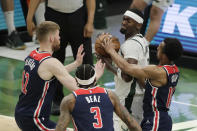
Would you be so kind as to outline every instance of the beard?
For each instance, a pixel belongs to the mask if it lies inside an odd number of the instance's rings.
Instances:
[[[53,52],[59,50],[60,48],[60,41],[56,39],[54,39],[54,42],[52,46],[52,50]]]
[[[120,33],[125,34],[126,34],[127,30],[125,28],[121,28],[120,31]]]

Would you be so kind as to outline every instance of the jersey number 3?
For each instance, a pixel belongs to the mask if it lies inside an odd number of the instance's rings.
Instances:
[[[25,74],[25,71],[23,71],[22,80],[22,90],[21,90],[25,95],[27,93],[27,89],[26,89],[29,79],[29,73],[26,72]]]
[[[98,107],[91,107],[90,110],[91,113],[97,113],[94,115],[94,119],[98,120],[96,121],[98,122],[94,122],[93,125],[94,128],[102,128],[103,127],[101,115],[100,108]]]

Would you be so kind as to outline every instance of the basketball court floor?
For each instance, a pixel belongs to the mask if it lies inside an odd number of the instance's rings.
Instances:
[[[23,59],[29,54],[31,50],[35,49],[38,45],[32,43],[26,43],[28,48],[24,51],[17,51],[9,49],[6,47],[0,47],[0,117],[11,116],[7,118],[12,118],[13,123],[14,110],[21,88],[21,81],[23,68],[24,64]],[[181,76],[175,93],[172,99],[171,107],[169,113],[172,118],[174,123],[173,128],[174,131],[197,131],[197,70],[194,70],[186,68],[180,68]],[[105,31],[110,33],[116,36],[120,39],[120,43],[124,41],[124,38],[119,32],[121,17],[120,15],[111,17],[107,17],[108,28]],[[104,76],[100,80],[98,84],[107,88],[114,89],[114,85],[113,74],[107,71],[106,70]],[[69,46],[67,49],[67,58],[65,64],[68,64],[73,61],[72,54]],[[51,120],[57,121],[59,117],[55,116],[51,116]],[[4,126],[0,121],[0,131],[5,131],[1,127]],[[69,93],[65,88],[65,95]],[[96,32],[93,37],[93,41],[95,40]],[[97,33],[102,31],[96,31]]]

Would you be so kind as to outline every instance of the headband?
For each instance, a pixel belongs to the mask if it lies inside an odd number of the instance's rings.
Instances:
[[[76,77],[77,81],[80,85],[89,85],[93,83],[96,77],[96,71],[94,75],[94,77],[93,75],[90,79],[86,80],[82,80]]]
[[[142,17],[135,13],[131,11],[127,10],[124,14],[124,16],[127,16],[131,18],[137,22],[141,24],[143,24],[143,20],[144,21]]]

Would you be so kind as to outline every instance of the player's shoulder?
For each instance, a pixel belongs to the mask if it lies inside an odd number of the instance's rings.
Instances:
[[[71,92],[70,94],[64,97],[62,101],[66,103],[70,102],[74,100],[75,100],[75,98],[73,94]]]
[[[59,64],[61,64],[61,63],[57,58],[51,57],[42,62],[42,64],[47,65],[45,66],[50,66],[54,67]]]
[[[125,42],[127,44],[133,43],[132,44],[132,46],[137,46],[141,48],[145,48],[146,45],[147,47],[147,43],[144,37],[140,34],[137,34],[132,37],[128,38]]]
[[[160,66],[156,65],[148,65],[142,68],[144,69],[142,70],[147,71],[155,71],[153,72],[157,73],[161,72],[161,74],[164,69]]]
[[[56,71],[56,73],[63,69],[64,67],[62,63],[57,59],[53,57],[49,58],[45,60],[41,63],[39,68],[44,70],[47,71],[51,72],[53,75]]]
[[[109,89],[105,89],[110,99],[114,99],[115,95],[116,96],[115,92]]]
[[[61,104],[61,108],[63,108],[67,106],[71,107],[72,108],[73,108],[73,104],[75,104],[76,100],[73,94],[71,92],[69,95],[65,96],[62,100]]]

